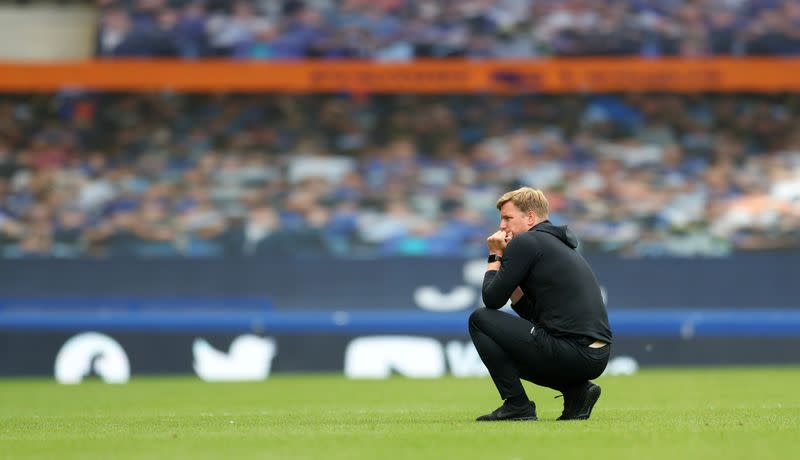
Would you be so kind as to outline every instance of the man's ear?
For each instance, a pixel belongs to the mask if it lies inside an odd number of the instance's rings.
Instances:
[[[529,211],[527,215],[528,219],[528,225],[532,227],[533,226],[538,222],[538,217],[533,211]]]

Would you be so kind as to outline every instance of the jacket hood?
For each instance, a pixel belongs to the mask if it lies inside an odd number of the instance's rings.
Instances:
[[[578,242],[577,238],[573,232],[565,225],[561,226],[554,226],[549,220],[545,220],[532,227],[530,231],[538,231],[550,234],[556,237],[569,247],[573,249],[577,248]]]

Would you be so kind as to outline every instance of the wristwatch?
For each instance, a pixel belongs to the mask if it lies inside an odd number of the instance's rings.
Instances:
[[[495,254],[491,254],[488,256],[487,263],[498,262],[502,262],[502,256],[500,256]]]

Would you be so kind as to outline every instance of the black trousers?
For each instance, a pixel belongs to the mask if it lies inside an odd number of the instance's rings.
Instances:
[[[473,342],[483,362],[488,369],[502,399],[525,394],[520,378],[538,385],[552,388],[563,393],[580,386],[600,375],[606,367],[610,352],[610,345],[600,348],[591,348],[587,345],[595,340],[573,338],[569,339],[554,337],[541,328],[534,328],[532,323],[522,318],[497,310],[481,308],[472,313],[469,319],[469,331]]]

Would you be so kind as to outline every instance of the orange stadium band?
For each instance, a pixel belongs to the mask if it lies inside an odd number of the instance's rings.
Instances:
[[[102,90],[143,91],[161,90],[206,92],[229,91],[252,92],[373,92],[396,93],[546,93],[644,91],[788,92],[800,90],[800,59],[758,58],[670,59],[585,58],[581,59],[551,59],[520,61],[418,61],[411,63],[381,63],[357,61],[308,61],[280,62],[215,60],[186,61],[176,60],[100,60],[52,63],[0,62],[0,92],[52,91],[69,88]]]

